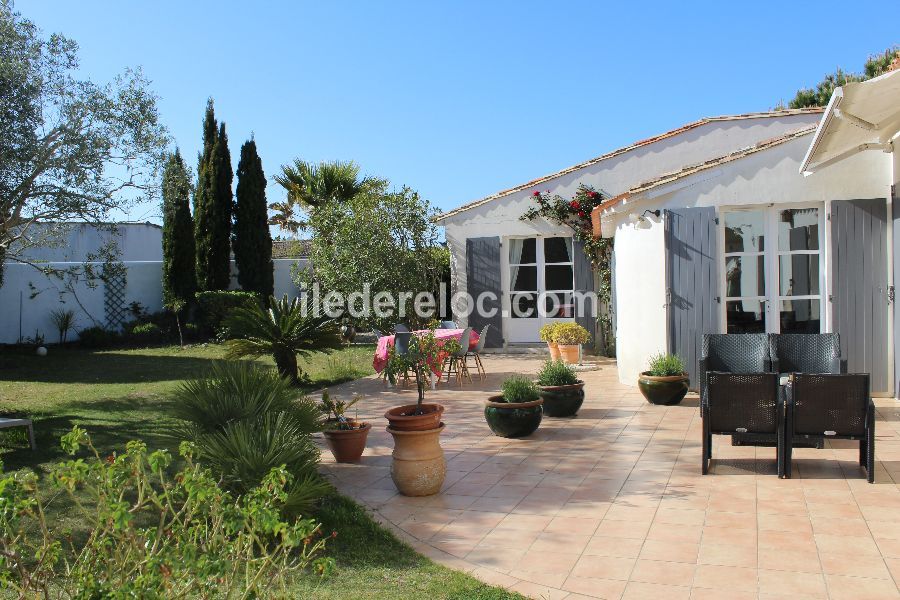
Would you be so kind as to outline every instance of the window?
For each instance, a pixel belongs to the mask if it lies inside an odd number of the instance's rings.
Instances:
[[[537,307],[538,287],[537,276],[538,272],[537,259],[537,238],[509,239],[510,299],[510,309],[512,318],[537,318]]]

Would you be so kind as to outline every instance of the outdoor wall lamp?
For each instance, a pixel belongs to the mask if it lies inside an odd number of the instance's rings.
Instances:
[[[652,227],[651,221],[644,216],[649,213],[658,218],[661,214],[661,210],[652,210],[646,209],[641,215],[631,214],[629,218],[635,225],[635,229],[648,229]]]

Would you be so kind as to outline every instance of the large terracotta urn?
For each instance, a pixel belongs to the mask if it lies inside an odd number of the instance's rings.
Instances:
[[[403,431],[387,427],[394,439],[393,461],[391,467],[391,477],[400,493],[407,496],[429,496],[439,492],[444,481],[446,473],[446,464],[439,438],[445,426],[441,423],[437,428],[426,430]]]

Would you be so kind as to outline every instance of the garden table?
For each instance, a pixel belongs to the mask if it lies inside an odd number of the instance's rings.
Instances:
[[[390,349],[394,346],[394,335],[387,335],[379,338],[377,344],[373,361],[373,366],[378,373],[381,373],[387,365]],[[453,339],[460,340],[464,329],[435,329],[435,336],[439,341],[444,340]],[[472,330],[469,342],[469,348],[473,349],[477,346],[480,336],[476,331]],[[429,330],[418,330],[413,332],[414,335],[420,335],[428,333]]]

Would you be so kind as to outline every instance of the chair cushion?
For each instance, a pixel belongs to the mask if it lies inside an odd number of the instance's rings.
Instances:
[[[769,338],[767,334],[705,334],[703,338],[702,356],[708,359],[707,368],[712,371],[717,371],[735,373],[761,373],[769,370],[770,358]]]

